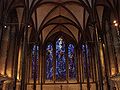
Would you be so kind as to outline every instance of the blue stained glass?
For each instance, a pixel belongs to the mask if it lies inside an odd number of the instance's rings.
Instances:
[[[69,78],[72,79],[76,79],[76,63],[75,54],[74,45],[73,44],[69,44],[68,49],[68,55],[69,69]]]
[[[46,57],[46,79],[48,80],[52,80],[53,76],[53,48],[52,44],[48,44],[50,45],[47,45],[46,52],[47,50]]]
[[[38,66],[39,54],[39,46],[35,45],[34,45],[32,49],[32,78],[34,78],[34,74],[36,73],[36,78],[38,78]],[[36,71],[35,69],[36,66]]]
[[[89,75],[88,74],[89,78],[91,75],[90,74],[90,70],[89,72],[90,67],[88,55],[88,45],[86,44],[87,45],[82,45],[82,49],[83,57],[83,61],[84,65],[83,63],[84,71],[84,76],[86,79],[87,76],[87,72]],[[87,71],[88,69],[88,73]],[[87,60],[87,61],[86,62],[86,60]]]
[[[86,62],[86,46],[84,45],[82,45],[82,50],[83,60],[83,64],[84,74],[83,72],[85,79],[87,77],[86,66],[87,65]]]
[[[56,42],[56,80],[66,80],[66,65],[65,52],[65,44],[62,38],[59,38]]]
[[[91,77],[90,68],[90,62],[89,58],[90,60],[89,55],[89,49],[87,43],[86,46],[86,51],[87,63],[85,64],[87,64],[88,76],[89,77]]]

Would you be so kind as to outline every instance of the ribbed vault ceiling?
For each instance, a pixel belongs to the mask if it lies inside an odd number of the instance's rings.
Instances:
[[[29,37],[32,35],[31,32],[33,33],[32,29],[33,30],[39,35],[41,41],[42,39],[42,42],[50,37],[56,33],[59,32],[65,33],[65,34],[70,36],[71,38],[77,42],[79,42],[79,41],[83,33],[81,32],[85,31],[88,25],[92,11],[96,11],[94,12],[96,15],[98,27],[102,28],[102,24],[101,23],[103,22],[104,18],[106,7],[112,10],[114,10],[114,17],[117,18],[119,17],[120,11],[119,7],[115,7],[119,5],[119,0],[1,0],[0,3],[1,8],[0,15],[3,16],[9,12],[10,11],[14,9],[16,10],[17,14],[18,21],[19,25],[19,29],[20,29],[25,20],[25,10],[28,10],[29,17],[28,20],[30,17],[29,24],[30,24],[32,28],[30,28],[29,33],[30,34]],[[88,37],[90,37],[89,35]],[[2,17],[1,18],[2,20]]]

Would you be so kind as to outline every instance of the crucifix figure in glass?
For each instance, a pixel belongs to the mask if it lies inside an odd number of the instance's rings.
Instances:
[[[65,51],[65,43],[62,38],[59,38],[56,42],[56,80],[66,80],[66,64]]]

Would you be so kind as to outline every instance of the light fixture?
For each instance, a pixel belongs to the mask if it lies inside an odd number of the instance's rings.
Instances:
[[[103,42],[103,47],[105,47],[105,44]]]
[[[30,25],[28,25],[28,28],[30,28]]]
[[[117,27],[118,25],[118,23],[113,24]]]
[[[117,20],[114,20],[113,23],[116,28],[118,36],[119,34],[120,36],[120,26]]]
[[[5,30],[7,27],[5,24],[4,26]]]
[[[114,24],[118,22],[116,21],[115,19],[113,22]]]

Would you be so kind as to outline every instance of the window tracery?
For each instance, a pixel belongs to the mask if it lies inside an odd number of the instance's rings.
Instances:
[[[55,45],[51,44],[52,43],[47,44],[46,49],[46,61],[45,65],[46,69],[45,73],[46,75],[46,80],[53,80],[54,77],[56,81],[63,81],[67,80],[67,75],[68,77],[68,79],[71,80],[75,80],[77,76],[77,60],[75,58],[75,49],[74,44],[69,43],[67,44],[66,45],[66,41],[61,37],[59,38],[55,41]],[[53,53],[55,53],[55,56],[53,56]],[[53,47],[54,46],[56,47]]]
[[[39,53],[39,46],[37,45],[33,45],[32,52],[32,78],[36,78],[34,77],[38,78],[38,67]]]

